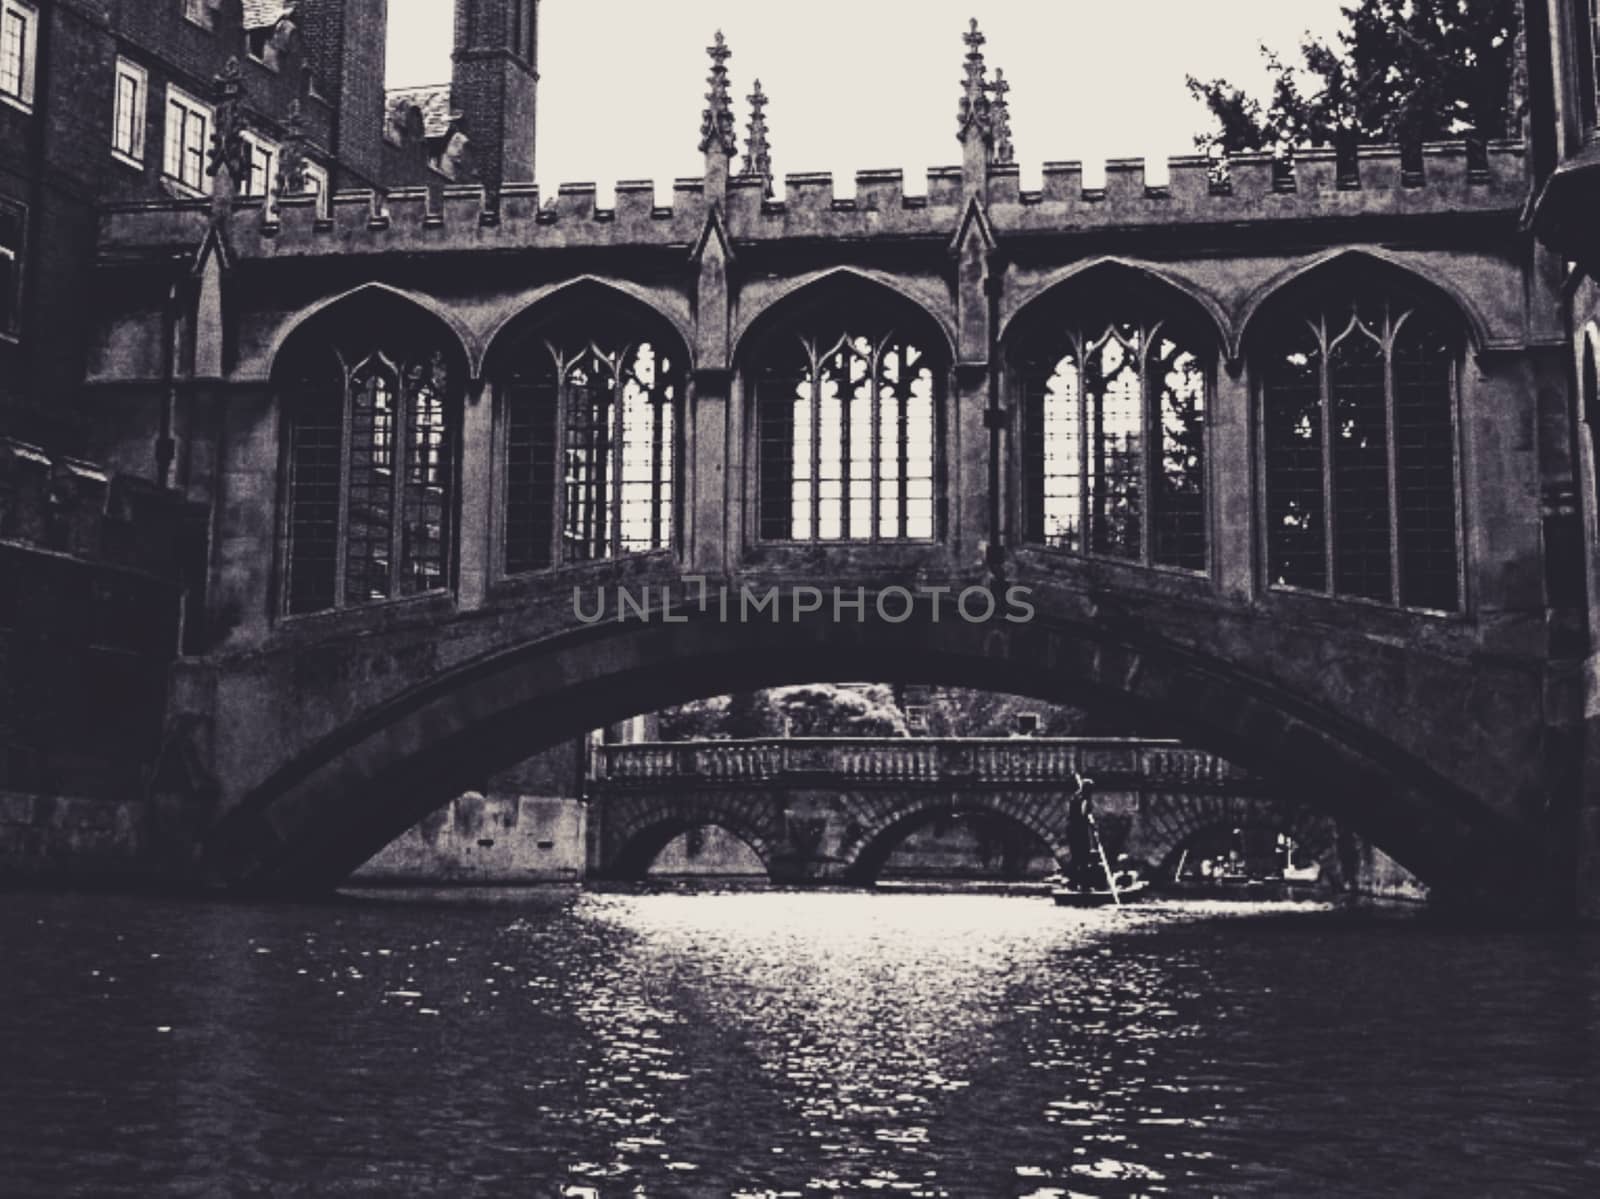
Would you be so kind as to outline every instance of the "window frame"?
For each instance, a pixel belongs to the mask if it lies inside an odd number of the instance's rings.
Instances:
[[[1031,326],[1008,352],[1008,393],[1015,435],[1009,439],[1016,499],[1011,506],[1017,546],[1065,559],[1198,579],[1212,578],[1217,568],[1215,414],[1217,410],[1221,356],[1213,335],[1204,325],[1165,304],[1129,300],[1120,307],[1094,311],[1094,319],[1079,306],[1041,319],[1044,327]],[[1093,413],[1083,380],[1086,359],[1114,340],[1123,342],[1116,329],[1126,323],[1138,328],[1142,458],[1138,480],[1140,489],[1139,556],[1121,555],[1094,549],[1093,449],[1087,418]],[[1152,344],[1164,338],[1195,359],[1201,382],[1200,530],[1205,558],[1199,567],[1156,560],[1157,522],[1156,480],[1165,443],[1159,412],[1160,391],[1151,388],[1145,366],[1153,357]],[[1078,490],[1078,547],[1059,546],[1032,536],[1028,526],[1033,485],[1044,487],[1049,476],[1030,477],[1027,441],[1030,435],[1028,391],[1031,382],[1044,368],[1041,355],[1028,354],[1030,340],[1057,346],[1045,383],[1046,387],[1069,353],[1077,362]]]
[[[215,30],[215,16],[219,0],[182,0],[182,17],[190,25],[211,32]]]
[[[624,544],[622,490],[625,484],[623,458],[625,410],[619,395],[627,384],[614,377],[606,485],[609,524],[606,555],[569,559],[567,555],[570,482],[567,475],[572,393],[569,375],[601,343],[595,338],[584,339],[582,349],[571,348],[579,340],[565,327],[531,334],[516,352],[524,356],[541,355],[552,364],[555,394],[548,462],[549,523],[545,561],[512,570],[510,563],[512,389],[549,387],[549,381],[519,363],[494,380],[496,482],[493,539],[493,571],[497,580],[516,580],[603,563],[614,563],[652,553],[677,553],[682,543],[685,505],[684,474],[688,380],[687,356],[673,338],[618,318],[611,327],[618,335],[605,341],[617,347],[609,356],[630,366],[641,345],[650,344],[657,357],[673,361],[661,386],[674,389],[665,405],[670,411],[670,429],[663,434],[656,420],[656,440],[665,457],[652,461],[653,487],[668,491],[666,501],[651,496],[651,521],[666,526],[660,545],[631,549]],[[583,328],[604,327],[609,315],[602,309]],[[551,347],[556,339],[564,345],[559,353]]]
[[[111,141],[111,151],[113,158],[125,164],[142,170],[146,158],[149,99],[148,71],[143,66],[119,54],[115,65]],[[131,81],[135,87],[130,127],[131,145],[126,149],[118,145],[124,114],[122,103],[124,79]]]
[[[31,114],[34,110],[35,92],[37,77],[37,57],[39,8],[29,0],[0,0],[0,54],[2,54],[12,22],[21,21],[25,29],[19,42],[18,84],[15,93],[0,86],[0,101]]]
[[[167,85],[163,115],[163,147],[161,169],[162,178],[189,196],[198,198],[205,196],[206,153],[209,149],[215,120],[215,107],[198,99],[170,81]],[[199,166],[199,183],[191,184],[181,176],[184,155],[190,152],[187,147],[188,121],[192,118],[203,118]],[[172,144],[173,126],[172,111],[175,106],[185,115],[179,126],[180,138],[175,150]],[[175,161],[180,174],[173,175],[168,167]]]
[[[21,341],[23,322],[23,304],[29,225],[29,213],[27,205],[0,196],[0,210],[15,215],[18,232],[16,247],[0,246],[0,252],[13,263],[13,289],[5,308],[0,308],[0,341],[16,343]]]
[[[1257,480],[1255,514],[1259,529],[1256,548],[1259,555],[1261,588],[1267,593],[1306,596],[1344,604],[1351,603],[1424,616],[1463,618],[1470,612],[1466,555],[1467,497],[1464,486],[1464,429],[1462,393],[1464,342],[1454,333],[1449,311],[1433,301],[1397,288],[1380,287],[1334,291],[1329,298],[1305,304],[1303,294],[1290,310],[1292,319],[1307,323],[1318,319],[1331,330],[1330,312],[1346,312],[1365,301],[1385,305],[1386,340],[1382,346],[1389,545],[1389,598],[1341,592],[1338,588],[1338,533],[1334,494],[1337,486],[1334,470],[1332,351],[1344,336],[1371,336],[1361,328],[1331,334],[1319,356],[1318,379],[1321,428],[1320,458],[1323,497],[1324,581],[1322,588],[1272,581],[1271,504],[1267,428],[1268,385],[1260,343],[1247,355],[1256,476]],[[1406,323],[1419,313],[1451,332],[1454,343],[1449,362],[1452,483],[1454,518],[1455,605],[1447,609],[1405,602],[1396,408],[1395,347]],[[1392,317],[1396,307],[1404,310],[1398,323]],[[1279,324],[1268,335],[1281,331]]]
[[[818,320],[813,314],[783,323],[762,340],[742,372],[747,428],[749,542],[755,545],[773,547],[935,546],[945,542],[948,532],[947,426],[954,389],[945,341],[921,322],[897,315],[873,320],[870,306],[851,305],[839,318]],[[765,457],[767,409],[765,387],[782,381],[774,365],[783,351],[802,356],[811,375],[808,427],[804,437],[790,424],[789,530],[786,536],[765,535],[767,487]],[[896,400],[898,425],[907,432],[905,443],[886,440],[883,428],[883,359],[891,349],[901,354],[908,348],[919,352],[917,364],[901,363],[901,371],[928,372],[930,381],[928,442],[929,531],[926,536],[910,535],[911,519],[909,486],[922,480],[910,474],[910,388],[904,385]],[[865,480],[856,476],[848,429],[851,399],[842,388],[838,394],[838,478],[823,478],[824,417],[822,399],[824,367],[840,353],[861,356],[856,340],[867,341],[867,376],[872,384],[868,401],[870,428]],[[850,536],[821,537],[823,484],[837,483],[840,528],[850,528]],[[793,468],[803,454],[807,463],[806,536],[795,536],[796,514]],[[856,485],[866,483],[868,534],[857,534],[851,512]],[[908,472],[894,479],[896,495],[886,498],[884,469],[886,445]],[[902,509],[896,523],[908,531],[884,535],[885,501]]]
[[[309,188],[299,195],[312,194],[316,195],[315,212],[317,219],[330,219],[331,213],[330,174],[325,166],[308,159],[303,163],[303,172],[308,182],[315,181],[317,185],[315,189]]]
[[[272,139],[253,130],[245,129],[240,131],[242,140],[249,148],[250,155],[249,166],[244,189],[239,194],[244,197],[262,199],[264,211],[270,216],[275,212],[277,199],[274,189],[280,159],[281,145]],[[256,156],[263,152],[269,160],[261,193],[250,190],[255,173]]]
[[[283,406],[278,531],[277,618],[289,622],[382,609],[454,593],[460,552],[461,448],[462,392],[456,369],[443,349],[436,352],[447,373],[437,398],[442,410],[442,444],[438,462],[445,474],[441,504],[441,550],[438,586],[404,592],[408,561],[404,552],[408,486],[416,452],[413,385],[406,378],[424,359],[397,361],[380,342],[353,359],[341,348],[323,345],[324,360],[336,363],[341,380],[338,418],[324,427],[338,427],[338,457],[333,546],[332,604],[301,610],[293,609],[295,560],[295,436],[301,424],[296,406],[301,394],[278,387],[279,402]],[[387,452],[388,493],[389,595],[351,602],[348,595],[355,419],[355,381],[366,372],[391,374],[394,382],[390,443]],[[292,388],[300,371],[290,375]]]

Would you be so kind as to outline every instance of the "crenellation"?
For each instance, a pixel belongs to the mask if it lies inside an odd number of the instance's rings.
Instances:
[[[1203,155],[1172,156],[1168,160],[1168,177],[1167,192],[1170,199],[1184,211],[1192,210],[1206,203],[1212,194],[1212,164],[1210,159]]]
[[[488,210],[485,189],[479,184],[445,186],[441,191],[439,213],[444,225],[451,229],[470,229],[479,224],[483,215]]]
[[[789,213],[826,212],[832,210],[834,202],[834,192],[832,174],[825,172],[810,173],[793,173],[785,176],[786,205]]]
[[[864,211],[895,212],[904,208],[903,171],[896,169],[859,170],[855,177],[857,206]]]
[[[558,223],[564,220],[591,221],[595,219],[596,209],[596,185],[590,182],[560,184],[557,191],[556,210],[556,219]]]
[[[277,226],[276,237],[280,246],[285,247],[311,243],[317,215],[317,198],[311,195],[282,196],[277,205]]]
[[[1357,177],[1361,191],[1391,191],[1400,189],[1402,185],[1401,152],[1397,146],[1361,146],[1357,152]]]
[[[1300,151],[1290,167],[1266,152],[1232,156],[1220,186],[1213,162],[1201,154],[1170,158],[1166,185],[1151,186],[1143,158],[1108,160],[1103,188],[1084,188],[1080,161],[1046,162],[1039,191],[1023,191],[1016,164],[990,164],[986,196],[994,229],[1032,234],[1077,229],[1345,217],[1374,213],[1512,209],[1521,205],[1527,185],[1522,147],[1498,142],[1475,156],[1459,143],[1423,146],[1420,174],[1407,181],[1396,147],[1362,147],[1348,176],[1335,149]],[[401,188],[389,192],[345,191],[331,196],[329,219],[318,219],[316,196],[283,197],[269,217],[259,197],[235,200],[232,238],[237,254],[376,252],[404,243],[426,249],[469,249],[502,238],[507,245],[657,245],[696,240],[709,203],[704,178],[674,179],[672,205],[655,205],[653,183],[635,179],[616,184],[614,207],[601,210],[593,182],[562,184],[547,204],[533,183],[504,185],[495,202],[480,184]],[[906,196],[902,170],[878,169],[856,172],[854,198],[836,196],[831,173],[789,173],[782,199],[767,199],[761,176],[732,176],[727,182],[722,217],[735,238],[926,236],[947,233],[964,191],[960,167],[929,169],[926,196]],[[124,249],[196,243],[204,232],[208,201],[108,206],[102,217],[102,245]]]
[[[1331,148],[1319,148],[1297,152],[1295,159],[1294,180],[1296,193],[1313,198],[1336,195],[1340,190],[1337,151]]]
[[[654,206],[654,183],[649,180],[630,180],[618,182],[614,188],[614,222],[620,230],[635,231],[648,229],[653,219]]]
[[[745,227],[755,223],[761,216],[765,199],[766,179],[760,175],[740,175],[730,178],[726,209],[727,219],[732,224]]]
[[[926,173],[926,199],[929,207],[957,207],[961,202],[962,172],[961,166],[929,167]]]
[[[1228,163],[1228,173],[1232,198],[1235,203],[1256,204],[1273,192],[1276,172],[1276,158],[1270,151],[1230,156]]]
[[[1042,191],[1044,202],[1054,204],[1075,204],[1080,200],[1083,192],[1082,177],[1082,165],[1080,161],[1056,161],[1044,163],[1042,170]]]
[[[1105,165],[1105,200],[1111,204],[1129,204],[1146,199],[1146,179],[1144,158],[1109,159]]]
[[[536,221],[540,206],[540,192],[536,183],[506,183],[500,188],[498,209],[500,223],[504,226],[523,228],[531,227]]]
[[[427,187],[394,188],[386,196],[382,205],[382,213],[387,216],[390,230],[403,233],[423,228],[429,215],[429,196]],[[339,213],[337,195],[335,201],[335,212],[336,224]]]
[[[992,163],[989,174],[988,199],[991,206],[1016,205],[1021,204],[1020,173],[1020,165],[1013,163]]]

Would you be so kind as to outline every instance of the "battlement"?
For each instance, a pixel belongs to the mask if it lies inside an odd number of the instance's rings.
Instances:
[[[1334,150],[1304,150],[1289,162],[1264,153],[1232,156],[1221,165],[1195,154],[1169,159],[1166,183],[1151,185],[1142,158],[1107,162],[1103,187],[1085,188],[1081,162],[1046,162],[1039,190],[1022,190],[1016,164],[991,165],[984,190],[990,223],[998,235],[1068,234],[1120,228],[1220,225],[1515,210],[1526,198],[1528,184],[1522,143],[1499,142],[1474,160],[1463,143],[1428,144],[1409,169],[1398,146],[1365,146],[1343,163]],[[567,183],[546,196],[535,184],[506,185],[495,197],[477,185],[337,193],[323,216],[312,196],[285,198],[269,210],[260,197],[236,200],[230,237],[237,256],[253,258],[548,247],[676,245],[695,241],[709,206],[702,178],[675,179],[670,206],[657,206],[651,181],[630,180],[616,185],[613,207],[600,207],[593,183]],[[929,168],[921,193],[908,193],[900,169],[858,171],[854,197],[839,196],[827,172],[786,175],[781,199],[767,199],[761,177],[737,176],[729,180],[723,217],[732,238],[744,242],[877,237],[949,237],[965,195],[959,166]],[[109,252],[198,244],[210,219],[208,201],[108,205],[101,214],[101,245]]]
[[[0,542],[25,545],[97,564],[124,567],[174,579],[177,575],[180,532],[185,513],[184,498],[146,480],[110,473],[94,463],[49,453],[31,444],[0,436]]]

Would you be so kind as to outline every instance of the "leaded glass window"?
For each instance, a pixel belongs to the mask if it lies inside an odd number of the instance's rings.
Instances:
[[[440,353],[409,357],[379,349],[352,363],[331,351],[293,375],[288,397],[286,607],[291,614],[351,607],[445,588],[451,537],[452,431],[449,374]]]
[[[560,335],[541,338],[529,346],[504,388],[505,457],[504,562],[507,574],[671,547],[674,533],[677,414],[682,387],[680,362],[662,343],[647,339],[581,340]]]
[[[1459,607],[1459,519],[1455,419],[1455,344],[1443,326],[1412,305],[1381,299],[1333,303],[1290,321],[1269,336],[1257,362],[1261,384],[1268,582],[1276,585],[1435,610]]]
[[[1103,325],[1074,321],[1037,339],[1021,357],[1021,443],[1024,537],[1030,542],[1074,553],[1194,571],[1206,570],[1208,558],[1205,422],[1209,369],[1200,341],[1163,321],[1115,320]]]
[[[764,540],[807,541],[931,540],[936,537],[935,473],[942,375],[926,348],[901,333],[833,329],[824,335],[804,334],[769,342],[756,383],[759,533]]]

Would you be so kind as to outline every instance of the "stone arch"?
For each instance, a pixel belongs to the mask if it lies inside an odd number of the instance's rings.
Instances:
[[[875,878],[897,846],[914,830],[939,814],[981,813],[1002,818],[1023,828],[1036,837],[1059,862],[1065,864],[1067,855],[1063,805],[1056,793],[1023,793],[960,792],[921,797],[914,803],[892,802],[852,804],[852,811],[856,818],[855,835],[844,840],[838,853],[843,877],[857,883],[869,883]]]
[[[1288,689],[1264,672],[1272,662],[1239,660],[1222,647],[1185,648],[1128,618],[1086,616],[1039,593],[1037,618],[1025,624],[976,625],[921,616],[898,624],[869,617],[857,623],[810,618],[789,622],[723,622],[687,609],[684,622],[607,622],[516,641],[428,675],[390,701],[376,703],[293,755],[237,799],[207,841],[204,866],[215,885],[271,891],[325,889],[426,813],[492,771],[633,713],[702,696],[805,681],[881,678],[998,690],[1052,701],[1098,703],[1168,727],[1176,736],[1255,770],[1362,833],[1445,895],[1526,895],[1541,879],[1538,835],[1489,802],[1504,789],[1494,780],[1475,790],[1446,773],[1468,745],[1436,747],[1401,742],[1381,719],[1362,719],[1373,707],[1341,708],[1324,696]],[[779,589],[779,604],[792,604],[793,595]]]
[[[1139,292],[1186,312],[1192,324],[1211,328],[1214,346],[1231,357],[1230,347],[1236,342],[1234,328],[1225,308],[1210,292],[1184,277],[1147,263],[1108,254],[1076,263],[1051,273],[1031,291],[1001,323],[1000,339],[1010,353],[1019,334],[1051,304],[1108,281],[1126,291]]]
[[[1303,804],[1285,800],[1222,794],[1199,795],[1155,794],[1141,797],[1139,816],[1129,837],[1119,851],[1160,870],[1166,870],[1185,846],[1201,834],[1217,827],[1262,827],[1289,834],[1310,853],[1320,858],[1334,849],[1326,815]]]
[[[477,337],[450,310],[425,294],[376,281],[371,281],[318,301],[290,317],[273,336],[267,355],[272,377],[276,379],[289,350],[304,339],[309,331],[337,320],[344,314],[381,316],[411,311],[438,324],[446,332],[463,368],[475,374],[479,354]]]
[[[1233,342],[1227,347],[1230,360],[1241,360],[1264,311],[1270,309],[1280,297],[1301,294],[1311,281],[1344,272],[1355,278],[1389,279],[1413,291],[1427,293],[1461,321],[1474,352],[1481,352],[1493,340],[1486,318],[1466,293],[1446,276],[1434,274],[1390,251],[1374,246],[1346,247],[1319,254],[1278,274],[1251,293],[1239,310]]]
[[[477,374],[487,374],[494,369],[494,359],[516,341],[519,329],[535,327],[551,312],[566,302],[602,311],[609,309],[642,326],[656,326],[671,333],[675,339],[674,350],[681,354],[685,365],[692,366],[692,328],[680,315],[664,310],[647,290],[625,280],[589,274],[564,280],[520,299],[515,309],[492,327],[484,338],[482,351],[473,366]]]
[[[655,859],[676,836],[696,828],[714,826],[724,829],[748,846],[769,872],[782,845],[781,812],[769,797],[754,794],[709,790],[693,796],[650,794],[611,794],[606,801],[604,823],[600,839],[598,873],[603,878],[636,881],[644,878]]]
[[[928,298],[918,296],[906,288],[903,280],[891,274],[848,266],[839,266],[809,273],[787,281],[762,303],[749,312],[741,310],[732,335],[731,361],[740,369],[748,369],[751,346],[758,346],[770,327],[778,323],[806,297],[831,293],[835,295],[886,294],[896,303],[918,310],[929,327],[938,331],[941,339],[941,351],[947,362],[955,362],[956,350],[953,317],[948,313],[941,313]]]

